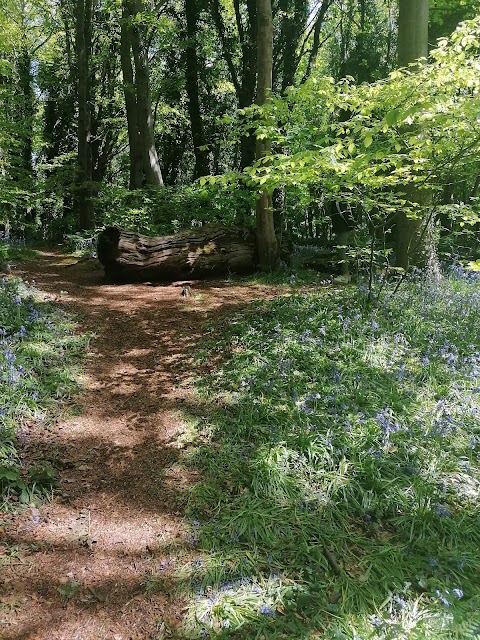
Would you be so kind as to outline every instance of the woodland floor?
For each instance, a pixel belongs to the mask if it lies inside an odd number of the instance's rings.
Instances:
[[[184,414],[202,415],[202,407],[192,391],[192,376],[198,373],[193,355],[206,323],[222,317],[227,322],[234,309],[256,298],[272,297],[272,287],[211,282],[194,283],[192,297],[182,298],[179,283],[166,286],[106,284],[97,261],[78,262],[57,252],[41,252],[38,259],[17,266],[14,274],[35,283],[40,294],[58,304],[79,319],[78,331],[93,334],[78,402],[80,409],[48,429],[30,431],[25,439],[24,457],[53,459],[60,481],[51,501],[37,509],[32,505],[0,530],[0,637],[4,640],[143,640],[169,637],[162,629],[180,626],[184,604],[176,594],[179,566],[188,559],[189,549],[184,523],[185,494],[196,475],[181,462],[189,448],[189,427]],[[148,591],[149,576],[163,574],[163,590]]]

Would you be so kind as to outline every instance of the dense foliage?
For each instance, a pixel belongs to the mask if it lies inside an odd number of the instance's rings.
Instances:
[[[1,222],[17,234],[58,238],[86,227],[113,223],[158,233],[211,220],[254,225],[254,188],[273,189],[277,232],[283,228],[283,239],[323,239],[329,234],[332,202],[359,206],[358,230],[368,235],[372,225],[382,227],[405,203],[401,188],[412,182],[434,189],[435,215],[449,232],[462,230],[457,222],[475,221],[478,184],[476,117],[478,97],[478,22],[465,23],[450,41],[443,40],[422,72],[392,72],[396,65],[398,5],[390,0],[326,0],[313,4],[283,0],[273,1],[273,100],[263,109],[259,128],[259,113],[250,107],[255,100],[257,60],[256,48],[257,20],[255,3],[191,0],[153,4],[127,0],[23,3],[9,0],[0,11],[0,102]],[[447,36],[461,20],[474,17],[478,7],[474,0],[430,1],[430,48],[438,37]],[[132,139],[136,108],[151,113],[151,153],[160,160],[155,181],[135,160]],[[217,187],[191,188],[192,179],[207,175],[225,175],[235,194],[218,196]],[[255,128],[259,138],[266,136],[273,142],[273,155],[255,165]],[[158,184],[157,178],[170,187],[162,194],[138,187]],[[139,137],[147,134],[137,122]],[[133,184],[136,194],[126,193]]]

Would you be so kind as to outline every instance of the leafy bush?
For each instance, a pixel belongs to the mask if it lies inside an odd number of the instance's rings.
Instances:
[[[97,200],[97,208],[103,212],[102,222],[106,225],[117,225],[127,229],[159,235],[174,233],[181,229],[206,223],[230,224],[239,223],[250,224],[253,220],[253,211],[254,201],[251,193],[241,190],[233,192],[221,186],[202,187],[196,185],[176,187],[164,187],[160,189],[148,189],[133,191],[117,187],[104,187]]]

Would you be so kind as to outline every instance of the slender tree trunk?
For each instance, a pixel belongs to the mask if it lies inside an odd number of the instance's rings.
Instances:
[[[258,2],[255,0],[247,0],[246,4],[248,20],[245,29],[242,25],[240,13],[237,9],[237,24],[240,36],[242,53],[240,84],[241,87],[239,95],[239,108],[242,109],[251,105],[254,101],[255,97],[257,74],[258,36]],[[251,165],[255,159],[256,152],[255,137],[251,135],[249,136],[242,136],[240,143],[240,170]]]
[[[196,0],[185,0],[186,30],[187,40],[185,51],[186,80],[185,82],[188,99],[188,107],[195,158],[195,165],[193,178],[195,179],[201,176],[208,175],[210,171],[207,152],[203,148],[205,144],[204,129],[200,106],[199,93],[199,82],[197,48],[197,5]]]
[[[94,225],[93,208],[91,198],[92,165],[90,144],[91,134],[90,93],[90,81],[89,62],[91,46],[92,6],[92,0],[77,0],[76,9],[76,56],[78,80],[77,88],[78,114],[77,132],[78,138],[78,151],[79,183],[77,204],[80,229],[91,229]]]
[[[398,213],[395,232],[395,251],[397,265],[405,269],[411,266],[417,266],[433,272],[438,272],[438,263],[436,258],[434,225],[432,217],[425,213],[431,201],[431,194],[426,190],[422,190],[412,183],[406,189],[406,199],[413,205],[418,205],[421,212],[416,218],[408,217],[404,212]],[[399,0],[398,45],[398,66],[405,66],[418,60],[418,65],[422,64],[421,59],[428,57],[428,32],[429,0]]]
[[[280,7],[284,15],[282,22],[281,35],[281,61],[282,67],[281,90],[283,95],[287,87],[294,85],[295,79],[295,74],[298,66],[297,49],[301,36],[305,29],[308,15],[308,8],[306,0],[282,0]]]
[[[242,11],[239,0],[234,0],[235,15],[239,40],[241,48],[240,69],[236,63],[235,49],[230,38],[223,18],[220,0],[210,0],[212,15],[223,50],[223,54],[235,91],[239,108],[249,107],[254,102],[256,83],[257,57],[257,7],[256,0],[246,0],[246,12]],[[240,142],[240,170],[252,164],[255,158],[255,136],[242,136]]]
[[[135,189],[140,187],[144,184],[156,186],[163,185],[163,178],[154,138],[154,125],[151,101],[149,71],[147,49],[145,41],[145,28],[140,22],[143,9],[142,0],[122,0],[121,42],[120,51],[122,71],[130,153],[130,188]]]
[[[398,39],[398,64],[401,68],[421,58],[426,58],[428,54],[428,30],[429,8],[429,0],[399,0]]]
[[[130,171],[129,188],[132,190],[141,188],[143,180],[143,160],[142,151],[140,143],[139,122],[139,117],[133,71],[131,57],[131,29],[129,13],[124,1],[122,9],[121,31],[120,54],[123,79],[123,87],[127,120],[127,124],[129,145],[129,159]]]
[[[307,67],[301,81],[302,85],[310,77],[313,66],[317,58],[320,47],[320,39],[321,31],[325,21],[328,11],[333,4],[333,0],[323,0],[320,8],[317,17],[314,27],[312,47],[308,58]]]
[[[21,165],[23,170],[29,174],[33,173],[32,162],[33,137],[34,98],[33,87],[33,82],[31,70],[31,60],[29,52],[25,47],[20,52],[18,63],[19,86],[21,95],[21,116],[22,130],[21,135],[22,139],[21,150]]]
[[[19,97],[20,104],[19,119],[21,126],[19,133],[20,152],[19,165],[19,178],[22,182],[22,186],[32,194],[34,191],[34,172],[32,163],[33,155],[33,141],[34,101],[33,81],[31,67],[31,57],[30,53],[26,47],[22,47],[20,51],[18,59]],[[22,216],[27,222],[34,223],[35,215],[34,209],[30,206],[22,210]]]
[[[273,41],[273,28],[271,0],[257,0],[257,26],[258,30],[257,39],[257,102],[258,106],[264,105],[271,91],[272,85]],[[256,204],[256,230],[258,261],[261,270],[270,270],[276,267],[278,258],[277,242],[274,228],[272,198],[265,190],[259,197]],[[257,139],[256,144],[256,152],[257,160],[270,153],[271,145],[269,141]]]
[[[163,178],[154,139],[153,118],[151,103],[147,49],[144,36],[144,28],[142,24],[131,24],[131,42],[134,61],[137,105],[139,120],[140,145],[142,150],[144,175],[146,184],[155,186],[163,185]],[[131,8],[131,16],[136,18],[142,14],[143,8],[141,0],[131,0],[129,4]]]

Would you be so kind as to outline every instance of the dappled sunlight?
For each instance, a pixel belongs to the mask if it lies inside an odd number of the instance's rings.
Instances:
[[[197,553],[184,526],[185,508],[191,488],[202,475],[188,463],[195,435],[191,432],[191,421],[202,420],[211,401],[192,394],[192,376],[198,372],[197,345],[212,314],[228,316],[254,297],[273,297],[275,289],[255,285],[253,292],[241,285],[231,286],[221,283],[191,283],[193,295],[188,300],[181,297],[182,286],[106,285],[102,271],[90,261],[73,264],[54,253],[42,255],[42,263],[32,262],[17,274],[35,282],[35,296],[44,303],[54,302],[80,317],[76,328],[90,332],[88,367],[79,379],[80,393],[75,399],[81,411],[70,401],[63,407],[71,412],[62,417],[60,410],[55,422],[44,425],[40,416],[26,424],[22,437],[26,453],[53,465],[60,479],[51,503],[25,509],[6,530],[6,550],[19,549],[21,565],[4,565],[12,607],[5,609],[4,621],[16,640],[33,637],[51,640],[73,638],[83,633],[88,637],[124,637],[127,628],[135,638],[153,637],[158,620],[164,620],[174,628],[180,624],[182,601],[174,596],[179,587],[186,592],[180,572]],[[50,358],[49,349],[40,342],[32,347],[32,355]],[[35,611],[46,612],[35,621]]]
[[[54,640],[83,637],[87,634],[94,638],[107,637],[127,638],[126,629],[135,629],[136,634],[144,633],[144,638],[154,634],[156,624],[153,620],[164,620],[179,624],[172,610],[172,603],[169,597],[162,594],[153,594],[147,598],[152,620],[148,622],[143,616],[142,607],[138,604],[145,599],[145,578],[141,578],[135,570],[135,560],[124,556],[113,556],[95,563],[84,558],[85,566],[78,571],[78,557],[65,565],[65,569],[75,568],[66,572],[64,580],[57,580],[58,572],[52,575],[47,571],[38,576],[30,572],[29,579],[23,584],[19,582],[11,593],[12,602],[20,600],[29,602],[32,607],[42,602],[42,614],[36,618],[32,616],[22,624],[11,627],[9,638],[13,639],[45,637]]]
[[[202,389],[208,399],[221,393],[224,409],[214,411],[202,429],[208,440],[192,458],[203,477],[192,493],[190,507],[198,522],[195,531],[200,562],[191,572],[195,596],[190,623],[198,631],[245,638],[274,635],[297,638],[322,628],[330,638],[356,632],[362,638],[399,627],[419,638],[446,629],[479,625],[476,584],[480,538],[479,472],[477,454],[480,407],[478,390],[480,348],[475,330],[479,309],[478,284],[474,293],[452,282],[435,291],[405,284],[405,291],[373,308],[364,308],[361,296],[347,290],[342,301],[334,293],[278,299],[236,319],[220,343],[225,355],[214,374],[205,377]],[[244,584],[249,584],[276,576],[279,586],[245,591]]]
[[[26,520],[18,538],[14,536],[8,536],[9,544],[30,545],[34,553],[43,552],[55,553],[57,560],[55,564],[45,567],[45,571],[55,572],[59,562],[68,571],[68,563],[77,553],[87,558],[90,565],[108,557],[154,555],[164,551],[166,541],[182,537],[181,517],[158,511],[154,520],[148,520],[149,511],[140,504],[134,513],[130,503],[122,500],[122,495],[112,496],[100,490],[90,508],[83,507],[84,499],[63,500],[55,509],[54,517],[51,517],[52,508],[47,505],[41,507],[38,518],[34,517]],[[108,501],[110,505],[107,511],[105,507]]]
[[[81,395],[83,413],[59,421],[54,433],[32,426],[26,435],[31,450],[52,451],[51,461],[60,471],[60,485],[51,504],[24,516],[9,545],[33,548],[31,566],[38,567],[40,556],[46,570],[28,586],[24,570],[12,583],[52,611],[52,626],[60,638],[96,617],[106,602],[106,623],[117,629],[132,618],[152,625],[149,597],[163,604],[179,588],[188,607],[186,638],[208,633],[236,637],[278,636],[294,637],[324,629],[333,634],[354,627],[360,635],[399,624],[413,632],[449,624],[449,611],[475,615],[475,580],[480,535],[476,452],[480,398],[476,392],[480,348],[455,343],[459,330],[444,319],[447,292],[421,293],[423,302],[412,310],[408,292],[376,309],[367,309],[352,290],[297,294],[290,288],[194,283],[192,299],[184,300],[177,286],[108,285],[102,308],[98,285],[91,307],[89,287],[65,285],[69,299],[59,301],[82,313],[82,323],[92,331],[91,356]],[[474,346],[478,298],[458,290],[448,309],[462,324],[462,336]],[[56,286],[47,266],[41,289],[48,293]],[[185,617],[169,599],[165,615]],[[83,277],[75,265],[66,270],[75,282]],[[195,392],[193,381],[201,373],[205,385]],[[14,617],[27,630],[24,609]],[[186,508],[193,524],[185,529]],[[248,297],[260,300],[244,307]]]

